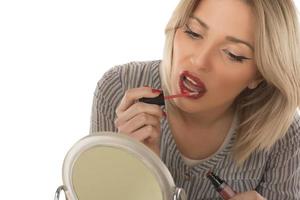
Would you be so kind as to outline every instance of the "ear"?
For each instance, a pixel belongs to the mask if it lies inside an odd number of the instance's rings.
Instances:
[[[252,90],[256,89],[258,85],[262,82],[263,82],[264,79],[263,78],[261,75],[257,75],[255,79],[250,82],[247,87],[248,87],[248,89]]]

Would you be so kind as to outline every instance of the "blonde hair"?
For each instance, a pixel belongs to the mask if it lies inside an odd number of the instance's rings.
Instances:
[[[245,89],[236,99],[234,103],[239,119],[240,123],[237,130],[237,138],[233,148],[233,155],[236,162],[241,165],[254,151],[269,150],[275,142],[284,136],[293,120],[297,108],[300,104],[300,75],[299,44],[300,44],[297,13],[293,0],[242,0],[251,7],[256,18],[255,37],[255,59],[257,68],[264,80],[255,90]],[[189,17],[199,4],[200,0],[181,0],[175,10],[165,29],[166,38],[163,59],[160,68],[163,89],[166,93],[170,93],[170,84],[169,79],[172,68],[173,43],[176,29],[184,25]],[[167,103],[167,108],[176,109],[172,103]]]

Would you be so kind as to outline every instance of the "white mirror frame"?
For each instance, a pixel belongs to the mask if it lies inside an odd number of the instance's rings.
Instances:
[[[72,200],[78,200],[75,194],[72,181],[73,168],[76,161],[81,154],[87,150],[91,148],[96,146],[109,147],[113,147],[118,149],[123,150],[131,154],[139,160],[143,162],[148,169],[149,169],[156,179],[161,189],[162,193],[163,200],[186,200],[186,195],[184,190],[175,186],[174,181],[168,169],[156,154],[149,149],[143,144],[125,135],[112,132],[100,132],[93,135],[86,136],[73,145],[67,154],[64,160],[63,168],[62,172],[63,176],[63,186],[59,186],[55,194],[55,200],[59,200],[60,192],[63,190],[67,199]]]

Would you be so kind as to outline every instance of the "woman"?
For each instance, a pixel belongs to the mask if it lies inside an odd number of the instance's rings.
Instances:
[[[177,186],[184,188],[188,195],[188,199],[217,199],[218,195],[204,175],[211,169],[224,179],[238,193],[232,199],[240,200],[263,199],[300,199],[300,117],[296,110],[300,103],[299,33],[297,17],[294,4],[291,0],[182,0],[177,7],[166,28],[166,40],[163,61],[134,62],[121,66],[117,66],[106,73],[98,83],[94,98],[91,126],[91,133],[102,131],[116,131],[130,136],[142,142],[159,155],[170,171]],[[158,96],[162,90],[165,95],[180,94],[184,97],[168,100],[165,107],[137,101],[144,96],[150,98]]]

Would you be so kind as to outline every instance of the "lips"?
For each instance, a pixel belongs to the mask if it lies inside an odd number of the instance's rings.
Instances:
[[[195,95],[193,95],[190,97],[196,99],[199,98],[205,94],[206,90],[205,84],[198,78],[194,76],[189,72],[187,71],[183,71],[180,75],[179,86],[182,94],[183,93],[195,93]]]

